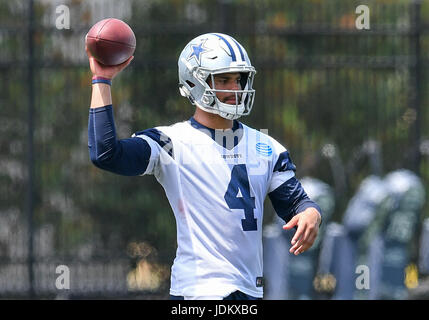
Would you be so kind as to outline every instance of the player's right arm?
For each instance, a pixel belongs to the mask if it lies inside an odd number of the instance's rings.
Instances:
[[[88,144],[91,161],[98,167],[118,174],[131,176],[144,174],[149,164],[151,153],[151,148],[147,142],[141,138],[117,139],[113,115],[112,99],[110,85],[103,83],[97,83],[92,85],[92,92],[89,116],[88,129]],[[106,66],[99,63],[95,60],[87,50],[91,71],[94,76],[112,79],[132,61],[132,57],[119,66]]]
[[[85,47],[89,59],[90,69],[93,76],[101,77],[112,80],[117,74],[129,65],[132,60],[133,60],[134,56],[131,57],[126,61],[119,65],[115,66],[108,66],[100,64],[91,54],[87,47]],[[103,83],[97,83],[92,85],[92,90],[91,103],[90,108],[94,108],[103,107],[107,105],[111,105],[112,101],[110,85]]]

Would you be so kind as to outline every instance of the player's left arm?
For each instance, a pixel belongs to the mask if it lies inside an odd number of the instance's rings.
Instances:
[[[317,236],[322,219],[321,210],[317,203],[310,199],[303,188],[300,182],[293,176],[286,181],[274,190],[268,194],[271,201],[276,212],[286,223],[282,228],[287,229],[296,228],[296,232],[292,238],[290,252],[297,255],[309,249],[313,244]]]
[[[313,244],[318,234],[319,229],[321,221],[321,214],[317,208],[313,207],[308,207],[308,208],[294,216],[288,223],[283,226],[283,229],[290,229],[297,226],[297,230],[291,242],[292,246],[289,251],[297,255],[309,249]]]
[[[298,179],[295,177],[296,167],[293,162],[288,151],[276,141],[273,138],[272,145],[274,150],[275,162],[270,182],[268,195],[278,216],[282,218],[286,223],[282,228],[287,229],[295,228],[296,231],[291,242],[292,246],[289,251],[297,255],[310,248],[313,244],[317,236],[322,218],[322,212],[319,206],[312,200],[308,196]]]

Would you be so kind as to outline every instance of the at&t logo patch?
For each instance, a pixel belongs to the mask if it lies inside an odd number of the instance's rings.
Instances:
[[[261,142],[256,144],[256,152],[261,155],[266,157],[271,156],[272,152],[272,148],[267,144],[265,143],[261,143]]]

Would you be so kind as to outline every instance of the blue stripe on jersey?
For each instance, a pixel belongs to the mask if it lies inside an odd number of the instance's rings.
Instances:
[[[289,153],[288,151],[285,151],[280,154],[276,163],[274,167],[273,172],[282,172],[290,170],[295,171],[296,171],[296,167],[293,163]]]
[[[225,42],[229,49],[231,54],[232,60],[232,61],[236,61],[236,58],[235,53],[231,45],[225,38],[218,34],[213,34],[217,36]]]
[[[113,114],[112,104],[104,107],[90,109],[89,115],[88,134],[88,145],[90,158],[96,167],[122,175],[130,176],[141,175],[146,171],[149,161],[151,153],[151,149],[148,143],[142,139],[137,137],[119,140],[117,140]]]
[[[309,198],[302,186],[300,182],[294,177],[292,177],[273,191],[268,194],[274,208],[278,216],[287,222],[295,215],[301,212],[310,207],[314,207],[322,214],[320,207],[313,201]]]
[[[157,143],[174,159],[173,146],[171,139],[166,135],[162,132],[154,128],[150,128],[152,129],[148,129],[141,131],[135,133],[136,136],[140,135],[144,135],[149,137]]]

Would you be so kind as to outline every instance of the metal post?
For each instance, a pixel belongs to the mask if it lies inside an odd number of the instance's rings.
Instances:
[[[34,261],[33,246],[33,223],[34,201],[34,101],[35,97],[34,82],[34,40],[33,42],[34,34],[34,4],[33,0],[29,0],[29,5],[28,44],[28,71],[27,75],[28,91],[28,110],[27,127],[28,131],[27,136],[27,159],[28,177],[26,203],[26,212],[28,228],[28,262],[29,290],[29,297],[34,299],[34,274],[33,265]]]
[[[229,34],[231,34],[232,29],[231,26],[232,20],[233,22],[231,15],[232,6],[230,2],[232,2],[229,0],[219,0],[217,4],[218,4],[219,12],[219,27],[222,33]]]
[[[420,174],[420,162],[421,158],[420,151],[421,129],[421,70],[422,65],[421,60],[420,35],[421,31],[420,13],[421,11],[421,0],[415,0],[412,4],[412,13],[413,29],[411,42],[412,50],[415,60],[414,69],[412,73],[412,79],[413,89],[411,108],[413,108],[415,113],[415,122],[412,128],[414,129],[412,133],[413,144],[412,153],[413,151],[412,160],[412,168],[416,174]]]
[[[414,124],[411,128],[413,128],[411,134],[412,143],[411,168],[419,177],[420,175],[420,171],[421,155],[420,151],[421,135],[421,127],[422,123],[421,118],[421,70],[422,66],[421,59],[421,49],[420,45],[421,25],[420,15],[421,11],[421,0],[414,0],[411,4],[411,13],[412,27],[413,25],[410,44],[415,60],[414,66],[411,73],[411,80],[413,91],[410,107],[414,110],[415,117]],[[411,261],[415,262],[418,260],[419,248],[413,247],[411,254]],[[421,231],[421,227],[419,226],[414,234],[414,240],[417,244]]]

